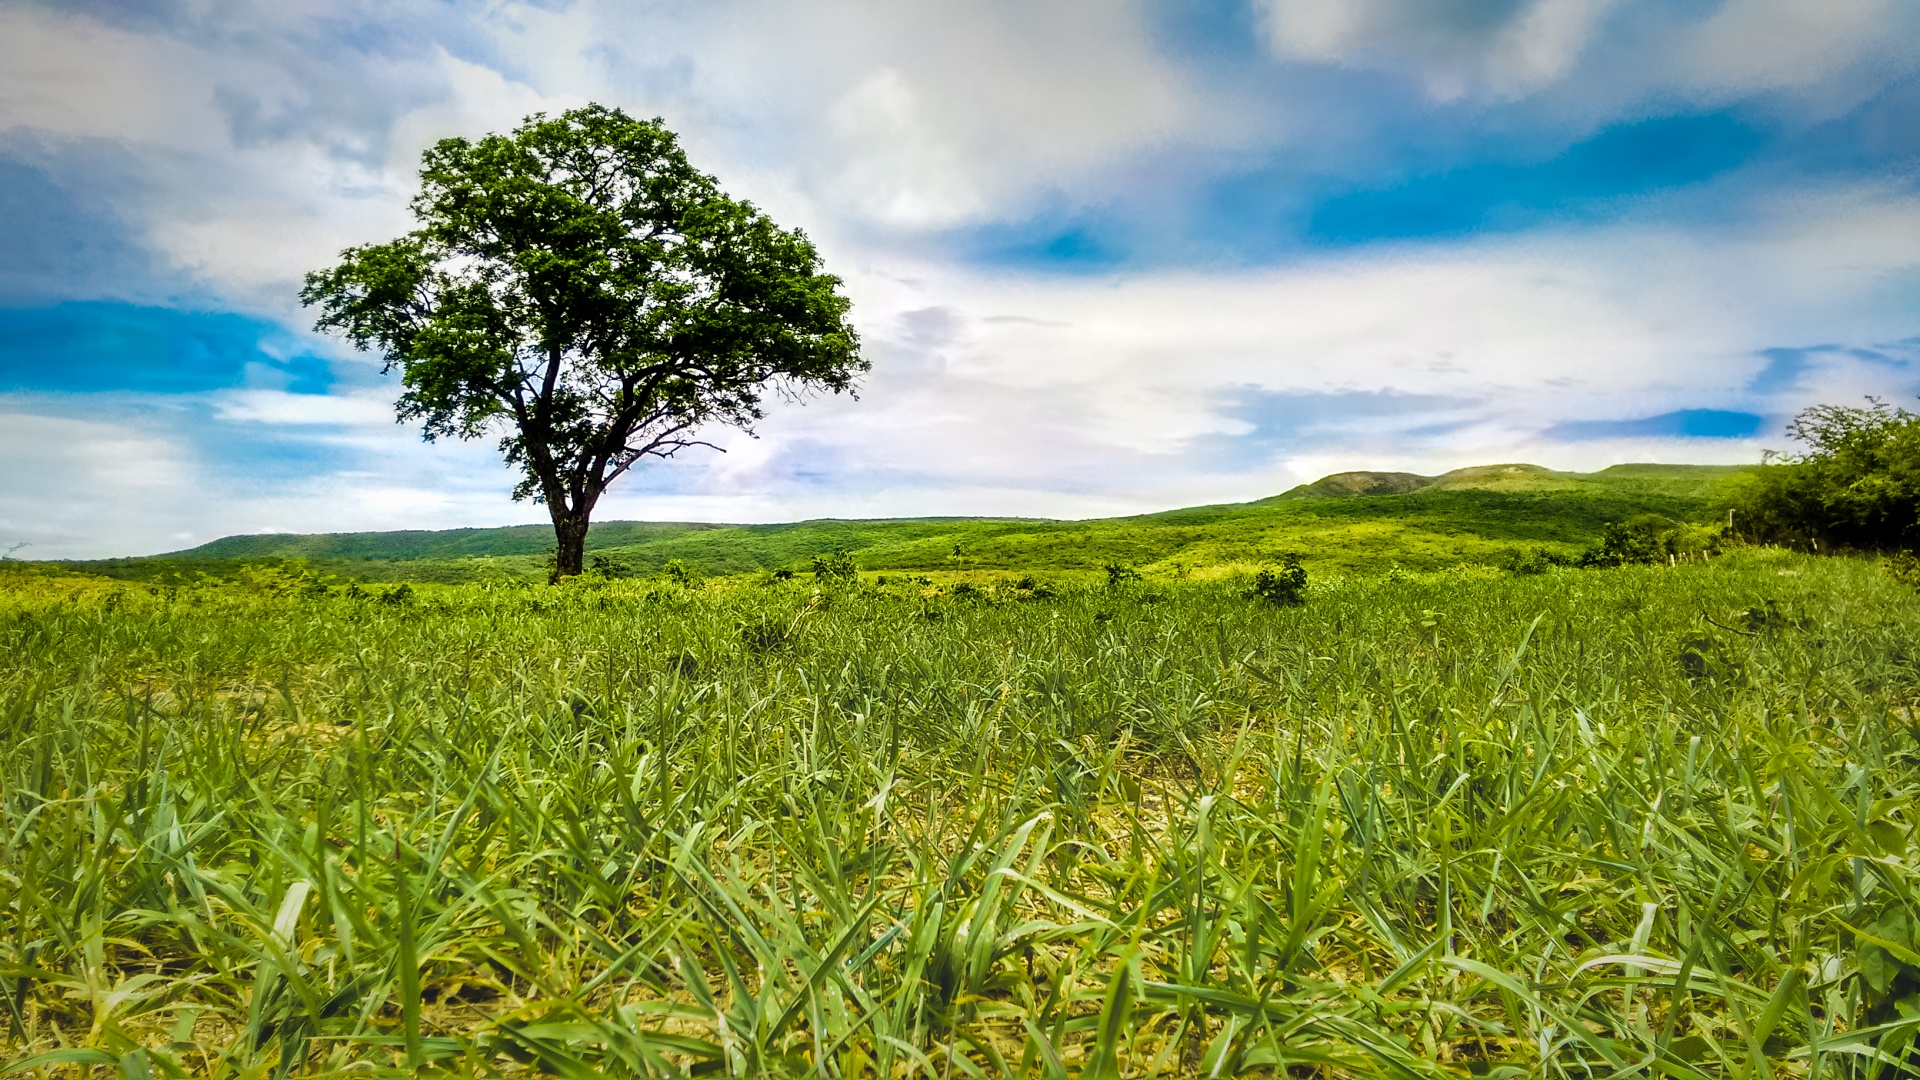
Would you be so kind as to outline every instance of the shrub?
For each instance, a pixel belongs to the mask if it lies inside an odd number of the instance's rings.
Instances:
[[[858,568],[850,552],[844,549],[837,549],[830,555],[816,555],[812,557],[812,571],[818,580],[840,583],[849,583],[857,579]]]
[[[1140,573],[1132,567],[1116,562],[1110,562],[1104,565],[1104,569],[1107,575],[1107,586],[1116,587],[1127,582],[1142,580]]]
[[[234,582],[249,590],[276,596],[322,597],[329,594],[328,575],[311,570],[304,559],[293,559],[275,563],[244,564],[235,574]]]
[[[1657,515],[1648,514],[1604,526],[1600,542],[1584,551],[1579,560],[1581,567],[1602,568],[1626,565],[1664,563],[1673,552],[1672,538],[1674,523]]]
[[[672,583],[687,588],[699,588],[703,582],[702,574],[695,568],[679,558],[669,558],[662,568],[662,572]]]
[[[1542,547],[1528,548],[1513,548],[1504,553],[1499,564],[1501,569],[1513,574],[1523,576],[1543,574],[1555,568],[1573,565],[1573,560],[1553,550]]]
[[[597,553],[590,556],[589,565],[589,572],[600,577],[610,579],[623,579],[635,576],[631,565],[615,557]]]
[[[756,619],[739,622],[738,627],[741,640],[751,652],[762,653],[777,651],[788,645],[793,635],[794,625],[772,617],[763,616]]]
[[[1054,588],[1047,582],[1038,580],[1030,575],[1024,575],[1012,583],[1012,588],[1030,599],[1045,599],[1052,598],[1055,594]]]
[[[1920,558],[1910,551],[1902,551],[1891,556],[1883,565],[1884,572],[1895,581],[1913,588],[1920,589]]]
[[[1810,448],[1799,454],[1769,454],[1770,463],[1750,482],[1733,506],[1739,531],[1752,539],[1823,551],[1833,547],[1872,550],[1910,550],[1920,545],[1920,416],[1869,397],[1868,408],[1818,405],[1800,412],[1788,428],[1790,436]]]
[[[1283,557],[1280,568],[1261,568],[1243,594],[1248,598],[1279,606],[1298,606],[1304,603],[1307,583],[1307,573],[1297,556],[1289,554]]]

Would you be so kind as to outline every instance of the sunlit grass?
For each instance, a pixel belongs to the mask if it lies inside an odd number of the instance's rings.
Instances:
[[[862,1076],[1864,1075],[1906,1053],[1920,978],[1913,904],[1920,601],[1863,561],[1812,561],[1761,551],[1697,566],[1506,577],[1488,571],[1320,583],[1300,609],[1258,605],[1225,580],[956,590],[909,580],[840,588],[740,579],[693,591],[656,584],[421,588],[404,601],[23,582],[0,594],[0,964],[12,1061],[157,1074],[316,1074],[340,1070]]]

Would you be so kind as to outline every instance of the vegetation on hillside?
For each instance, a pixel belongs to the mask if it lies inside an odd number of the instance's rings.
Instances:
[[[1726,467],[1629,465],[1590,474],[1558,473],[1532,466],[1510,465],[1461,470],[1437,478],[1405,475],[1390,493],[1368,493],[1377,474],[1342,474],[1267,500],[1105,520],[932,519],[809,522],[746,526],[607,522],[593,528],[588,548],[640,575],[657,574],[675,558],[709,576],[784,569],[805,572],[816,555],[845,549],[867,570],[961,576],[996,571],[1067,573],[1095,579],[1112,563],[1168,578],[1250,571],[1295,552],[1318,574],[1372,574],[1397,566],[1427,572],[1460,564],[1498,566],[1522,557],[1569,563],[1603,541],[1608,526],[1637,519],[1656,520],[1670,534],[1720,521],[1728,486],[1750,470]],[[187,581],[202,573],[227,577],[245,565],[273,559],[304,559],[316,570],[353,580],[445,582],[545,578],[550,531],[538,525],[489,530],[231,537],[167,557],[82,564],[86,570],[137,580]],[[1694,550],[1704,541],[1681,538],[1680,550]]]
[[[0,596],[1,966],[12,1059],[165,1074],[548,1071],[568,1075],[1227,1075],[1267,1069],[1346,1076],[1701,1075],[1840,1075],[1865,1052],[1898,1058],[1919,1026],[1920,742],[1907,718],[1920,688],[1920,599],[1862,563],[1757,551],[1692,565],[1513,576],[1485,569],[1312,583],[1301,605],[1245,597],[1247,582],[1059,584],[1033,577],[962,586],[840,577],[315,592],[294,580],[167,590],[14,567]]]

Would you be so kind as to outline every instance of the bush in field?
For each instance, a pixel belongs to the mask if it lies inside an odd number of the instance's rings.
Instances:
[[[1868,407],[1821,405],[1802,411],[1788,427],[1789,435],[1809,448],[1800,454],[1771,454],[1772,463],[1760,470],[1734,504],[1739,532],[1754,540],[1808,549],[1913,550],[1920,545],[1920,415],[1870,398]]]
[[[1117,587],[1126,583],[1141,580],[1141,574],[1133,567],[1117,562],[1109,562],[1104,565],[1103,569],[1107,576],[1107,586],[1112,587]]]
[[[1718,527],[1676,521],[1656,515],[1648,514],[1604,526],[1600,542],[1583,552],[1578,561],[1579,566],[1596,568],[1666,563],[1675,558],[1707,557],[1719,554],[1725,541],[1725,530]]]
[[[812,571],[817,579],[823,582],[850,583],[856,580],[858,575],[858,568],[850,552],[844,549],[838,549],[829,555],[816,555],[811,558]]]
[[[1499,567],[1513,574],[1523,576],[1543,574],[1555,568],[1573,565],[1575,561],[1550,549],[1542,547],[1509,549],[1502,557]]]
[[[1307,581],[1307,573],[1296,554],[1283,556],[1281,566],[1277,568],[1267,567],[1258,571],[1244,593],[1246,597],[1278,606],[1297,606],[1304,604]]]
[[[1887,575],[1896,581],[1913,588],[1920,589],[1920,557],[1911,552],[1902,551],[1893,555],[1882,566]]]
[[[703,578],[698,570],[681,559],[671,558],[662,566],[662,573],[673,584],[687,588],[699,588],[703,583]]]
[[[294,559],[276,563],[246,564],[234,573],[234,582],[246,589],[274,596],[324,597],[329,593],[328,576],[311,570],[304,559]]]
[[[1642,515],[1625,521],[1608,523],[1603,529],[1600,541],[1581,555],[1580,565],[1592,568],[1615,567],[1625,565],[1664,563],[1675,550],[1673,545],[1674,523],[1655,515]]]
[[[626,562],[615,557],[595,553],[589,557],[589,573],[605,579],[624,579],[636,576],[633,567]]]

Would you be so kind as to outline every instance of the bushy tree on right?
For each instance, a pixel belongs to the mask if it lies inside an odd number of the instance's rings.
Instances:
[[[1920,415],[1869,397],[1867,407],[1819,405],[1804,410],[1789,424],[1788,433],[1808,448],[1804,452],[1770,455],[1770,464],[1759,471],[1735,504],[1737,530],[1749,539],[1825,551],[1839,549],[1910,552],[1920,547]]]

